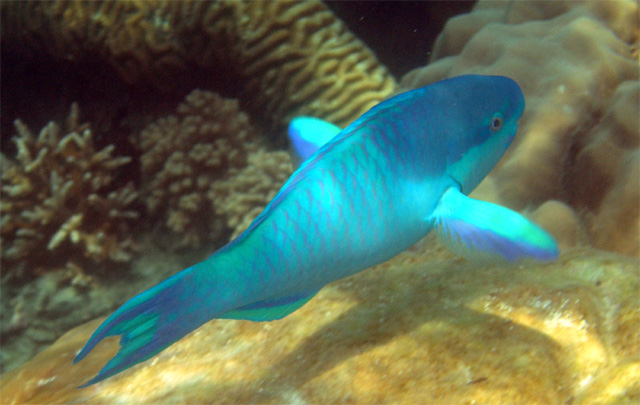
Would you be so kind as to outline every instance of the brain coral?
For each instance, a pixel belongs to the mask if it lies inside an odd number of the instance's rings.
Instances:
[[[638,61],[634,51],[638,44],[637,1],[612,1],[541,2],[535,1],[500,2],[480,1],[471,13],[451,19],[436,43],[430,66],[408,73],[401,82],[405,88],[417,87],[446,77],[472,73],[505,75],[513,78],[522,86],[527,103],[516,140],[503,160],[479,188],[478,193],[519,210],[536,208],[549,200],[561,201],[577,211],[595,246],[629,254],[639,255],[638,161],[640,133],[638,126]],[[542,216],[574,224],[575,213],[560,208],[554,215]],[[577,230],[559,226],[572,234]]]
[[[92,132],[87,124],[78,124],[79,114],[77,104],[73,104],[68,120],[68,130],[65,135],[56,123],[50,122],[35,137],[19,119],[14,122],[19,135],[12,139],[17,147],[18,153],[15,160],[2,154],[2,199],[0,203],[3,271],[17,275],[30,273],[40,268],[50,268],[58,266],[76,266],[95,271],[96,265],[108,261],[129,261],[133,245],[129,233],[132,222],[139,216],[133,205],[137,198],[132,184],[120,185],[116,182],[118,168],[130,162],[130,157],[112,157],[114,147],[110,145],[98,152],[95,148]]]
[[[249,121],[248,115],[239,109],[237,100],[225,99],[211,92],[196,90],[187,96],[174,115],[159,119],[143,130],[141,136],[143,189],[145,203],[151,216],[157,218],[179,238],[178,247],[198,247],[205,241],[226,238],[228,228],[232,229],[246,222],[245,218],[252,219],[268,202],[291,171],[288,158],[283,156],[283,152],[265,152],[260,144],[256,131]]]
[[[395,81],[367,47],[350,33],[346,27],[319,1],[159,1],[73,1],[60,0],[48,2],[2,2],[0,10],[2,17],[2,45],[16,48],[18,53],[37,55],[48,53],[52,58],[78,62],[97,58],[113,66],[125,80],[131,83],[150,82],[161,88],[173,87],[191,72],[204,70],[224,82],[243,82],[243,99],[269,123],[279,124],[294,114],[312,114],[343,126],[386,97],[395,87]]]

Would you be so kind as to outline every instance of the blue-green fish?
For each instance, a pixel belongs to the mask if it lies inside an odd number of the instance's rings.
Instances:
[[[86,386],[107,378],[153,356],[203,324],[215,318],[269,321],[285,317],[305,304],[326,284],[390,259],[408,248],[434,229],[453,250],[471,258],[493,258],[514,261],[524,258],[555,260],[558,254],[556,241],[541,228],[509,209],[466,197],[496,164],[512,141],[525,106],[524,97],[517,83],[507,77],[470,75],[452,78],[398,95],[373,107],[345,129],[303,120],[291,123],[290,134],[294,144],[302,137],[306,146],[299,151],[301,160],[323,143],[291,176],[276,196],[245,232],[203,261],[192,266],[126,302],[97,329],[74,361],[81,361],[104,337],[122,335],[118,352]]]

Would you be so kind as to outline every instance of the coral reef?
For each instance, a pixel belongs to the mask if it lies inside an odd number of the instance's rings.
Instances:
[[[88,125],[79,123],[79,110],[77,104],[73,104],[67,123],[67,133],[63,132],[58,124],[51,122],[36,136],[19,120],[14,121],[18,134],[13,140],[18,150],[15,160],[2,154],[2,199],[0,203],[3,273],[15,275],[32,273],[39,268],[66,267],[79,267],[92,273],[107,261],[125,262],[130,260],[133,244],[129,230],[139,214],[133,206],[138,196],[131,182],[123,186],[116,181],[118,169],[132,161],[130,157],[113,157],[114,145],[96,151],[92,132]]]
[[[589,130],[583,138],[577,140],[576,147],[579,151],[576,157],[572,185],[575,204],[579,210],[592,213],[585,218],[595,245],[605,249],[637,254],[640,223],[638,212],[640,205],[640,142],[638,114],[640,110],[640,81],[625,81],[620,84],[612,96],[611,101],[597,125]]]
[[[247,114],[240,111],[237,100],[223,99],[218,95],[207,91],[195,90],[187,96],[174,115],[159,119],[143,130],[140,137],[141,159],[144,199],[150,216],[162,223],[179,237],[177,247],[199,247],[204,241],[218,240],[227,236],[227,229],[234,229],[241,225],[246,226],[266,205],[291,172],[290,161],[284,152],[266,152],[259,139],[256,129],[251,125]]]
[[[272,151],[258,150],[248,156],[247,166],[242,168],[230,168],[228,181],[213,183],[209,193],[209,197],[216,211],[224,214],[227,219],[227,226],[234,231],[230,238],[235,238],[248,227],[253,220],[261,213],[263,209],[275,196],[280,187],[292,173],[291,156],[285,151]]]
[[[0,10],[2,18],[2,45],[16,47],[18,52],[38,56],[44,53],[55,59],[80,63],[97,57],[114,67],[127,82],[139,84],[148,81],[161,88],[172,87],[191,72],[200,71],[231,76],[226,81],[245,81],[243,97],[266,122],[280,124],[293,115],[312,114],[343,126],[386,97],[395,87],[394,80],[369,49],[359,40],[319,1],[197,1],[75,1],[59,0],[50,2],[2,2]]]
[[[384,67],[379,65],[374,55],[319,1],[302,2],[288,1],[260,2],[231,2],[238,10],[239,19],[240,57],[244,59],[242,74],[249,79],[247,86],[251,94],[257,97],[256,104],[264,107],[267,116],[282,117],[286,121],[294,115],[313,115],[327,120],[339,126],[345,126],[388,96],[395,88],[395,82]]]
[[[178,107],[175,115],[162,118],[146,127],[140,135],[140,146],[142,150],[141,163],[144,199],[149,215],[175,233],[180,235],[179,246],[199,247],[203,241],[218,239],[225,231],[225,221],[223,216],[218,214],[208,198],[208,192],[214,182],[224,179],[231,167],[239,168],[246,165],[248,153],[257,149],[258,137],[246,114],[239,111],[238,100],[228,100],[210,92],[195,90],[189,94]]]
[[[316,403],[605,403],[636,402],[640,397],[640,347],[637,337],[640,315],[637,303],[639,298],[638,259],[584,249],[572,251],[551,265],[526,264],[518,267],[482,266],[455,258],[438,245],[406,252],[393,261],[325,287],[309,304],[282,320],[268,323],[213,320],[150,360],[94,386],[79,390],[75,388],[94,375],[117,350],[116,338],[101,343],[88,358],[73,366],[72,359],[102,319],[72,330],[27,364],[2,376],[0,392],[4,401],[12,403],[110,402],[265,403],[301,402]]]
[[[571,222],[577,215],[582,225],[565,229],[570,232],[585,228],[592,244],[597,247],[628,254],[640,255],[640,211],[638,199],[640,131],[637,118],[639,73],[637,56],[638,36],[638,4],[634,1],[619,0],[603,2],[584,1],[568,2],[549,2],[527,1],[505,2],[480,1],[471,13],[450,19],[436,43],[430,64],[407,74],[401,82],[405,88],[417,87],[446,77],[472,73],[505,75],[514,78],[522,87],[527,103],[516,139],[502,161],[479,188],[477,194],[519,210],[534,210],[546,202],[553,200],[565,203],[571,210],[556,210],[556,214],[563,212],[566,218],[555,217],[558,221]],[[556,235],[559,239],[580,241],[583,237]]]
[[[640,399],[640,284],[638,259],[579,246],[588,244],[618,252],[639,255],[639,211],[638,46],[637,1],[499,2],[481,0],[471,14],[452,19],[438,41],[431,64],[404,77],[405,89],[464,73],[505,74],[520,82],[528,104],[512,149],[474,195],[526,212],[557,236],[563,253],[558,262],[544,265],[528,262],[512,267],[474,264],[452,256],[430,236],[391,261],[328,286],[299,311],[279,321],[267,323],[213,320],[150,360],[94,386],[78,390],[117,351],[117,339],[105,340],[83,361],[73,366],[72,359],[103,319],[73,329],[25,365],[1,375],[0,398],[7,403],[147,402],[228,403],[637,403]],[[248,85],[243,100],[268,123],[280,123],[292,114],[313,114],[343,125],[394,87],[392,78],[319,2],[215,2],[55,1],[0,3],[3,46],[12,40],[38,53],[50,47],[53,57],[79,61],[96,55],[114,66],[127,81],[151,81],[160,87],[192,68],[231,70]],[[267,151],[237,103],[208,92],[196,91],[172,115],[149,125],[140,138],[144,201],[151,218],[175,232],[184,246],[242,231],[275,193],[291,170],[286,153]],[[17,256],[11,264],[28,263],[75,249],[105,253],[106,249],[86,249],[88,225],[102,226],[106,215],[96,217],[89,197],[64,201],[67,208],[39,224],[35,242],[14,221],[43,214],[42,209],[8,204],[13,194],[50,210],[51,190],[85,184],[85,173],[107,164],[94,194],[117,206],[117,246],[129,247],[126,229],[137,214],[130,206],[137,194],[128,186],[118,189],[113,176],[129,158],[114,158],[112,149],[78,155],[92,142],[91,133],[74,118],[67,136],[52,123],[37,138],[18,124],[25,162],[2,157],[2,259],[20,246],[36,246],[38,255]],[[23,329],[29,302],[36,301],[33,310],[54,319],[89,298],[104,300],[102,291],[87,287],[81,271],[45,276],[16,296],[12,318],[1,317],[3,335]],[[185,267],[151,250],[134,278]],[[34,176],[23,167],[38,167],[62,145],[63,157],[53,162],[75,173],[71,184],[51,168]],[[38,322],[27,337],[34,342],[52,341],[56,334]],[[140,289],[130,284],[127,297]],[[117,305],[114,293],[106,307]],[[73,219],[78,212],[91,216]]]

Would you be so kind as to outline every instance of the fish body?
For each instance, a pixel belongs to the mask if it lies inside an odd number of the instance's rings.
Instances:
[[[518,85],[511,79],[495,76],[460,76],[398,95],[374,107],[343,130],[327,125],[292,124],[293,128],[319,128],[318,149],[294,172],[275,197],[244,233],[205,260],[190,267],[128,301],[99,327],[76,358],[76,362],[85,357],[105,336],[122,335],[119,351],[87,385],[100,381],[154,355],[209,320],[219,318],[264,321],[282,318],[308,302],[324,285],[385,261],[402,252],[435,228],[452,249],[471,258],[478,256],[512,261],[527,257],[552,261],[557,255],[556,242],[540,228],[508,209],[466,197],[498,162],[516,133],[517,123],[524,109],[524,98]],[[301,160],[310,154],[308,149],[300,152]],[[518,222],[519,228],[513,231],[508,224]],[[300,132],[291,131],[294,139]]]

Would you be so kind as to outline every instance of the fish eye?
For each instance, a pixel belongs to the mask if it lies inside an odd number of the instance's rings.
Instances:
[[[496,132],[500,130],[502,128],[503,124],[503,118],[499,115],[495,115],[492,119],[490,125],[490,129],[492,132]]]

